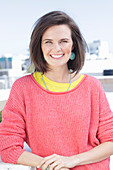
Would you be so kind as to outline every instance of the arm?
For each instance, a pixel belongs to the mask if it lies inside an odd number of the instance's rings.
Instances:
[[[107,158],[112,155],[113,155],[113,142],[107,142],[103,143],[92,149],[86,152],[82,153],[76,156],[78,157],[80,161],[79,165],[89,164],[101,161]]]
[[[8,163],[19,164],[36,167],[42,159],[42,157],[36,155],[26,151],[23,149],[24,143],[24,142],[26,139],[26,133],[25,128],[26,130],[25,121],[25,117],[26,115],[24,101],[24,96],[21,89],[21,86],[18,86],[18,82],[17,81],[13,84],[9,98],[6,104],[2,113],[3,113],[3,119],[1,124],[0,122],[0,152],[2,161]],[[21,90],[21,94],[20,92]]]
[[[23,152],[19,158],[18,157],[17,164],[18,164],[30,166],[35,167],[37,167],[43,159],[43,158],[34,154],[30,152],[24,151],[26,152]]]
[[[26,151],[24,152],[23,152],[19,158],[18,157],[17,164],[18,164],[30,166],[35,167],[39,167],[40,163],[44,160],[44,158],[36,155]],[[62,168],[62,170],[70,170],[67,168]]]
[[[40,162],[39,167],[40,167],[44,170],[49,166],[49,170],[55,169],[56,170],[57,170],[63,167],[68,168],[72,168],[79,165],[82,165],[94,163],[101,161],[107,158],[112,155],[113,155],[113,142],[106,142],[104,143],[103,143],[92,149],[86,152],[78,154],[79,155],[69,156],[71,157],[66,157],[54,154],[54,155],[49,156],[45,158]]]
[[[23,148],[24,144],[24,141],[26,141],[25,122],[25,110],[24,101],[23,92],[21,89],[20,91],[21,87],[22,86],[18,85],[17,80],[13,85],[7,102],[3,110],[2,115],[2,121],[0,124],[0,151],[1,159],[3,162],[16,164],[17,162],[18,157],[25,151]]]

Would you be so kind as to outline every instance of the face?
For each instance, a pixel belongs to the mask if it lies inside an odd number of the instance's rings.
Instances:
[[[43,55],[46,61],[49,65],[51,67],[66,66],[67,68],[67,63],[70,57],[73,46],[73,42],[71,36],[71,32],[70,28],[66,25],[56,25],[47,29],[44,33],[42,37],[41,47],[42,49]]]

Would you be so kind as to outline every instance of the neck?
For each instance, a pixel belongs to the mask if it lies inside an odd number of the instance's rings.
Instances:
[[[54,68],[54,70],[49,71],[43,74],[45,75],[45,76],[53,81],[61,83],[69,83],[70,81],[70,72],[66,66],[65,68],[61,67],[63,68],[58,69],[60,68]]]

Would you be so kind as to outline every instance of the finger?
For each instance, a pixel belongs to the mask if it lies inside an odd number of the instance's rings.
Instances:
[[[65,168],[63,164],[60,164],[53,169],[55,170],[59,170],[63,168]]]
[[[38,168],[40,168],[49,160],[59,156],[60,155],[54,154],[49,156],[48,156],[43,159],[39,164],[37,167]],[[51,162],[51,161],[50,160],[50,162]],[[49,164],[48,163],[48,165],[49,165]]]
[[[40,168],[45,162],[44,158],[39,164],[37,167],[38,168]]]
[[[41,167],[44,163],[50,159],[55,157],[57,155],[55,154],[48,156],[43,159],[40,163],[38,167]]]
[[[60,164],[60,161],[55,161],[55,162],[49,165],[49,170],[53,170],[54,168]]]
[[[47,160],[45,160],[45,161],[41,166],[42,169],[44,170],[50,165],[57,161],[55,157],[54,158]]]

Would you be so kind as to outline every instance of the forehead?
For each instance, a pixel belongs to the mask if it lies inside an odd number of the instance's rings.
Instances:
[[[68,25],[67,25],[61,24],[63,25],[55,25],[48,28],[44,33],[42,37],[42,39],[46,38],[59,37],[59,36],[63,38],[66,37],[70,38],[71,36],[71,30]]]

